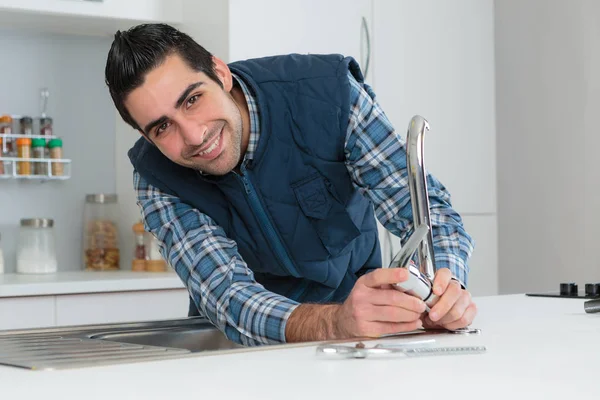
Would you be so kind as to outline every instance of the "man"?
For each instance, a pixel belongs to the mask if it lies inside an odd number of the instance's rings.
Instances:
[[[406,270],[382,268],[375,214],[387,229],[405,240],[413,229],[404,144],[379,107],[355,60],[337,55],[291,55],[242,61],[226,65],[184,34],[165,24],[141,25],[116,34],[106,64],[106,82],[120,116],[143,136],[128,153],[134,168],[134,184],[146,229],[159,239],[162,253],[190,291],[190,315],[204,315],[232,340],[247,345],[376,336],[432,326],[454,329],[470,325],[477,309],[465,287],[472,241],[464,230],[460,216],[451,208],[449,194],[435,178],[428,176],[435,256],[438,269],[434,282],[434,293],[441,298],[427,316],[424,301],[393,289],[390,285],[408,279]]]

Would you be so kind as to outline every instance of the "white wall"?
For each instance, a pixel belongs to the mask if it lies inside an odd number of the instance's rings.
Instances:
[[[600,263],[597,256],[598,241],[600,237],[600,166],[598,154],[600,139],[598,132],[600,101],[600,4],[593,0],[502,0],[495,3],[496,51],[498,192],[500,289],[502,293],[558,290],[559,282],[572,281],[581,284],[600,281]]]
[[[86,193],[115,192],[114,132],[115,114],[110,97],[104,83],[104,72],[105,58],[111,42],[108,38],[78,37],[74,36],[30,33],[4,30],[0,32],[0,47],[4,56],[0,65],[0,114],[13,114],[39,116],[39,88],[48,87],[50,91],[48,113],[54,120],[54,134],[63,138],[64,157],[72,159],[72,178],[66,181],[36,182],[9,180],[0,180],[0,221],[1,245],[5,255],[7,273],[14,272],[19,218],[38,217],[49,217],[55,220],[59,270],[78,270],[82,268],[82,212]]]

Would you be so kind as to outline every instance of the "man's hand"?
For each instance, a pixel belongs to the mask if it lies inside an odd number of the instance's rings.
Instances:
[[[422,327],[421,315],[426,309],[424,302],[416,297],[403,293],[391,287],[392,284],[408,280],[408,271],[400,268],[377,269],[359,278],[349,296],[339,309],[334,318],[336,333],[337,338],[358,337],[378,337],[385,334],[410,331]]]
[[[300,304],[291,314],[286,325],[286,342],[297,342],[342,339],[356,337],[377,337],[386,334],[411,331],[422,327],[421,317],[426,308],[422,300],[392,288],[392,284],[402,282],[408,279],[408,271],[401,268],[392,268],[388,269],[380,268],[360,277],[346,300],[343,304]]]
[[[439,297],[438,301],[431,309],[428,315],[424,316],[423,323],[426,328],[442,327],[451,330],[462,328],[471,324],[477,312],[477,308],[471,297],[470,293],[466,290],[462,289],[460,283],[452,279],[451,271],[447,268],[441,268],[436,273],[434,279],[434,294]]]

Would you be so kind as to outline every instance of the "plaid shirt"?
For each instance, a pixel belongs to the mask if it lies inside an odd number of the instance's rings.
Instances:
[[[176,271],[201,313],[232,340],[245,345],[255,345],[285,342],[286,322],[298,303],[278,294],[268,291],[254,279],[253,273],[237,251],[237,246],[211,218],[183,202],[178,198],[164,193],[144,180],[138,173],[134,171],[134,186],[147,230],[157,237],[162,255]],[[374,203],[377,218],[387,229],[405,241],[412,230],[410,195],[408,185],[404,141],[394,129],[378,104],[370,86],[358,83],[349,73],[351,85],[351,110],[345,146],[346,165],[356,188]],[[466,284],[468,270],[466,260],[471,256],[473,241],[463,228],[461,218],[451,207],[449,194],[435,178],[428,174],[428,184],[436,268],[448,267],[459,281]],[[259,139],[259,112],[255,97],[244,82],[234,75],[235,80],[243,90],[250,111],[250,137],[245,159],[252,159]]]

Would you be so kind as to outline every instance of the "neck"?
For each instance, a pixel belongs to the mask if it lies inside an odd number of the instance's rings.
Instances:
[[[241,148],[241,152],[240,163],[243,159],[248,147],[250,134],[250,118],[248,105],[242,90],[238,85],[234,85],[231,91],[231,94],[240,112],[242,121],[242,133]]]

